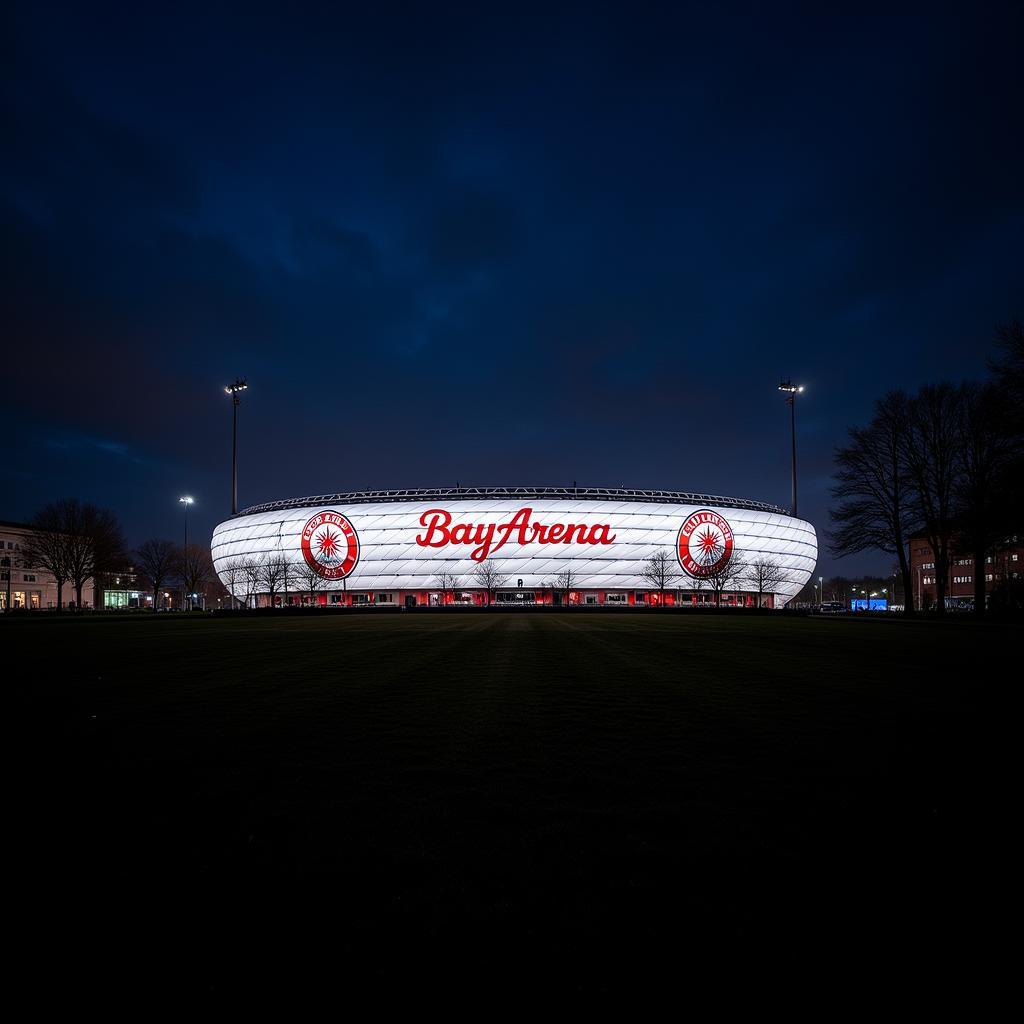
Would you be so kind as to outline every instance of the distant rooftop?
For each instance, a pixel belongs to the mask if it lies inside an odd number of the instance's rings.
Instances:
[[[591,500],[644,502],[666,504],[706,505],[753,510],[787,516],[792,515],[787,509],[763,502],[694,492],[596,487],[523,487],[460,487],[389,490],[369,490],[333,493],[286,499],[252,506],[239,512],[240,516],[311,506],[345,505],[373,503],[437,501],[472,498],[529,500],[536,499],[559,500]]]

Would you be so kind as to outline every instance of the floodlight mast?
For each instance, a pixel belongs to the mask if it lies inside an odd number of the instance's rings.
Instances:
[[[245,378],[237,378],[234,383],[225,387],[224,391],[232,396],[233,414],[233,438],[232,461],[232,515],[237,514],[237,409],[241,402],[240,393],[248,388]]]
[[[792,514],[795,518],[798,512],[797,507],[797,474],[796,451],[795,422],[795,405],[796,395],[804,390],[804,385],[795,385],[788,379],[779,383],[778,390],[787,393],[786,403],[791,407],[791,435],[792,457]]]
[[[184,510],[184,545],[182,553],[182,560],[183,566],[187,566],[188,558],[188,507],[194,503],[193,497],[185,495],[178,499]],[[186,584],[183,577],[182,583],[183,599],[183,608],[188,605],[190,610],[191,602],[185,593]]]

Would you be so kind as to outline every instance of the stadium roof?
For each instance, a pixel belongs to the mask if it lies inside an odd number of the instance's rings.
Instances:
[[[694,492],[596,487],[521,487],[459,487],[353,491],[286,499],[251,506],[236,514],[242,516],[309,506],[347,505],[369,503],[435,501],[472,498],[529,500],[533,499],[626,501],[668,504],[706,505],[745,509],[790,516],[790,510],[763,502]]]

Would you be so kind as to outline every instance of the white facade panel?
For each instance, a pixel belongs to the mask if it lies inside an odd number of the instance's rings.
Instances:
[[[546,498],[514,495],[503,497],[438,497],[419,500],[358,501],[310,499],[321,503],[243,513],[216,526],[211,551],[219,577],[229,586],[231,566],[247,560],[283,558],[301,570],[308,560],[303,550],[304,529],[321,512],[338,513],[338,523],[308,530],[309,544],[334,545],[324,561],[345,577],[320,579],[318,591],[436,591],[438,572],[457,575],[466,590],[479,589],[473,574],[485,557],[515,586],[521,578],[523,590],[540,589],[569,568],[576,574],[578,590],[648,591],[653,588],[642,576],[645,559],[659,550],[670,552],[681,576],[673,588],[687,589],[688,580],[679,553],[680,529],[693,513],[706,509],[725,521],[716,538],[731,530],[731,557],[748,562],[767,558],[783,568],[787,580],[775,590],[779,607],[799,592],[814,572],[818,542],[813,525],[782,512],[714,504],[605,499]],[[729,590],[756,590],[756,585],[736,583]],[[575,527],[566,543],[564,535],[569,526]],[[290,589],[303,589],[293,578]]]

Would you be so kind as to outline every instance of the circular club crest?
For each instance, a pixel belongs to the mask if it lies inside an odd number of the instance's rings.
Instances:
[[[677,552],[679,563],[687,574],[695,578],[706,578],[712,575],[728,562],[733,550],[733,532],[727,521],[717,512],[707,509],[703,509],[694,512],[685,520],[678,535]]]
[[[306,563],[324,579],[336,580],[346,578],[354,569],[359,557],[359,541],[354,529],[346,517],[334,511],[321,511],[311,518],[303,529],[301,539],[302,552]]]

